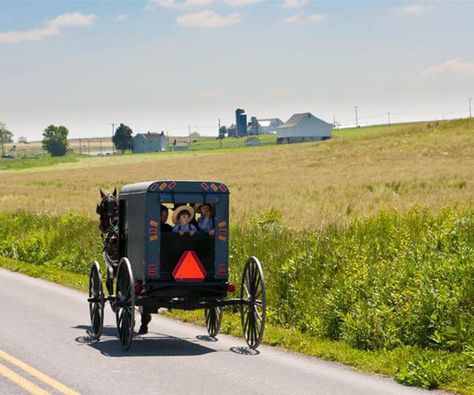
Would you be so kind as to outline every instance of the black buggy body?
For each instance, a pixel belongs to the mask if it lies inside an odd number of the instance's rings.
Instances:
[[[104,304],[109,301],[116,315],[119,337],[124,348],[129,349],[134,334],[135,310],[137,306],[156,313],[161,307],[191,310],[205,309],[206,326],[210,336],[215,337],[219,331],[224,307],[232,305],[240,307],[244,336],[250,348],[257,348],[263,337],[266,307],[264,278],[260,262],[254,257],[249,258],[243,272],[240,293],[240,298],[228,299],[227,294],[235,287],[228,282],[229,264],[229,191],[226,185],[218,182],[198,181],[178,181],[166,180],[125,185],[120,191],[118,232],[119,258],[114,260],[104,254],[105,263],[108,268],[109,296],[104,296],[100,266],[96,261],[91,267],[89,301],[92,330],[97,339],[102,334]],[[163,204],[172,209],[184,205],[193,206],[205,203],[213,208],[212,219],[214,234],[198,232],[194,235],[161,231],[160,208]]]

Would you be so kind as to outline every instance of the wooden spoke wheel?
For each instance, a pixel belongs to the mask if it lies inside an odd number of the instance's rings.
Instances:
[[[135,301],[134,282],[133,275],[130,263],[127,258],[122,258],[119,264],[116,282],[116,290],[115,309],[118,334],[122,347],[125,351],[129,349],[133,338],[135,322]]]
[[[89,297],[88,299],[91,324],[92,330],[92,334],[95,339],[99,339],[102,333],[103,328],[104,308],[105,301],[103,289],[102,279],[100,271],[100,266],[96,260],[91,266],[89,280]]]
[[[263,338],[266,314],[266,299],[265,284],[262,267],[259,261],[256,257],[250,257],[245,265],[242,276],[241,291],[241,319],[244,336],[248,345],[251,349],[255,349],[260,345]]]
[[[211,338],[215,338],[219,333],[221,325],[223,314],[223,307],[213,307],[205,310],[205,318],[206,326],[208,333]]]

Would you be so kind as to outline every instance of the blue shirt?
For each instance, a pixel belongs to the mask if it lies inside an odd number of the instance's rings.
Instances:
[[[196,231],[196,229],[193,224],[188,224],[183,226],[179,224],[177,224],[173,227],[172,232],[177,233],[181,232],[186,233],[188,233],[192,231]]]
[[[213,219],[211,217],[207,217],[201,216],[198,221],[198,227],[201,232],[207,233],[213,229],[214,227],[213,223]]]

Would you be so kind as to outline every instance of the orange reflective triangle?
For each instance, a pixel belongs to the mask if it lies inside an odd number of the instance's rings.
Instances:
[[[176,281],[204,281],[206,274],[206,272],[200,261],[198,257],[194,251],[185,251],[181,257],[172,274]]]

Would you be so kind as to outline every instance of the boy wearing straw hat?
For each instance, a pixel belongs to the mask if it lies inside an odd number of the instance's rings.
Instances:
[[[190,222],[194,216],[194,209],[190,206],[185,205],[179,207],[174,211],[172,216],[172,220],[175,225],[173,228],[172,232],[177,233],[181,235],[188,233],[192,236],[197,232],[196,227]]]

